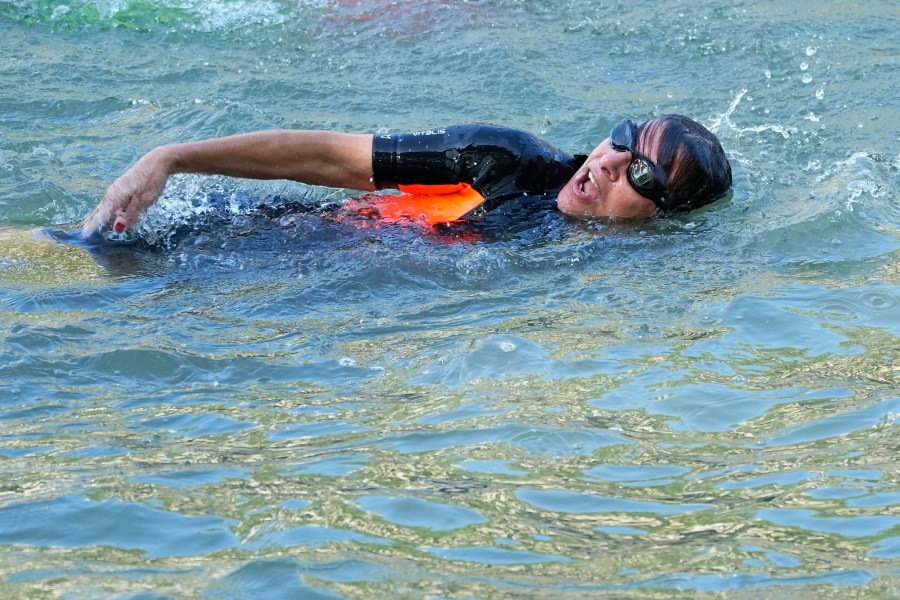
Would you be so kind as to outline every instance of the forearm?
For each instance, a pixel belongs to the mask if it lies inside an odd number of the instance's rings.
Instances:
[[[216,174],[243,178],[266,179],[288,179],[310,184],[370,191],[374,189],[372,181],[372,136],[368,135],[321,131],[272,130],[249,133],[209,140],[165,145],[153,151],[165,165],[169,174],[182,173]]]

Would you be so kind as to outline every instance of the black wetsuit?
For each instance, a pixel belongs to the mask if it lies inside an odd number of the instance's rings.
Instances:
[[[474,216],[494,209],[511,199],[527,195],[549,195],[557,193],[586,159],[586,155],[570,155],[524,131],[488,125],[459,125],[434,130],[394,135],[375,135],[373,142],[373,160],[374,182],[377,189],[400,189],[409,184],[428,185],[469,184],[484,198],[484,202],[463,217]]]

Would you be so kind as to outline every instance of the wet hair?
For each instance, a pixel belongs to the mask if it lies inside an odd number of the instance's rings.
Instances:
[[[688,211],[708,204],[726,195],[732,184],[731,167],[718,139],[707,129],[695,121],[682,115],[670,114],[644,122],[638,129],[638,139],[645,141],[658,138],[656,164],[667,176],[664,212]]]

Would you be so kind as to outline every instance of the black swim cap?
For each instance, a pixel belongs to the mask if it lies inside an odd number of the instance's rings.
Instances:
[[[688,211],[709,204],[727,194],[732,184],[731,166],[717,137],[702,125],[683,115],[671,114],[647,121],[639,127],[639,135],[643,140],[658,138],[656,164],[667,174],[666,189],[666,203],[663,210],[667,212]]]

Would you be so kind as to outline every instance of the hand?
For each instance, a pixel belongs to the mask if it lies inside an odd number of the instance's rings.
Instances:
[[[87,238],[94,234],[104,225],[113,221],[112,228],[116,233],[120,233],[135,224],[140,216],[155,202],[162,193],[171,172],[170,162],[166,157],[165,146],[149,152],[109,186],[102,200],[89,216],[82,221],[79,237]]]

